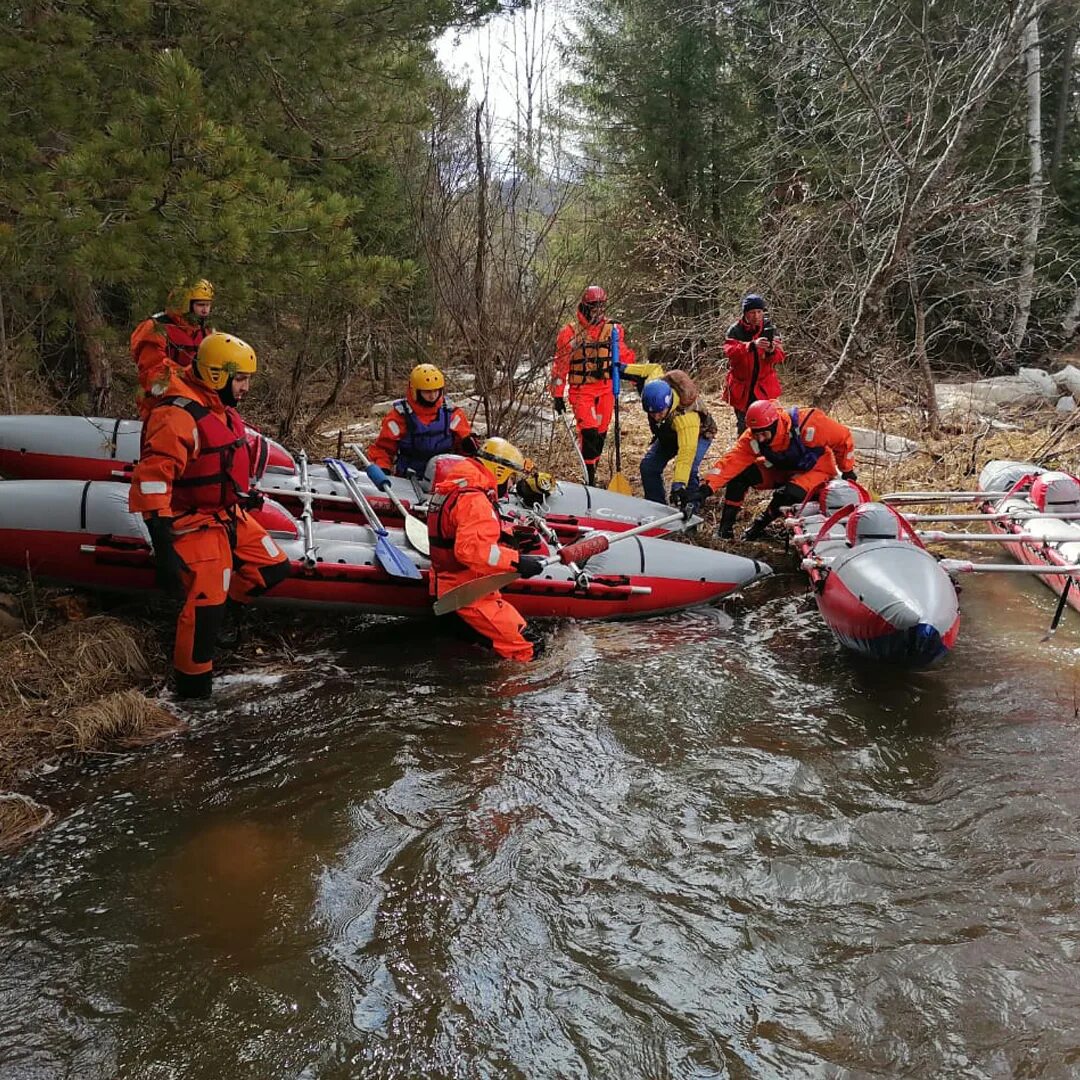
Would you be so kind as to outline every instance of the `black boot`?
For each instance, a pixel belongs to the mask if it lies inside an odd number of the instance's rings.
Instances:
[[[745,532],[742,538],[745,541],[753,541],[758,540],[765,536],[766,531],[768,527],[774,519],[767,514],[759,515]]]
[[[587,482],[589,486],[594,486],[596,482],[596,463],[586,463]]]
[[[740,508],[739,506],[724,503],[721,519],[718,527],[716,531],[716,536],[721,539],[733,539],[734,535],[734,524],[739,512]]]
[[[206,699],[212,696],[212,671],[199,674],[190,674],[175,670],[174,676],[176,695],[178,699]]]

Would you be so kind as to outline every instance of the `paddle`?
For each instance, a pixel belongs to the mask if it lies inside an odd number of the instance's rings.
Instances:
[[[571,422],[570,417],[565,411],[560,415],[564,426],[569,435],[582,471],[583,483],[588,485],[588,470],[582,454],[577,433],[573,424]]]
[[[304,553],[303,560],[306,567],[311,568],[315,566],[317,562],[313,537],[312,493],[308,476],[308,465],[306,451],[302,449],[297,456],[297,462],[300,484],[300,497],[302,504],[301,522],[304,542]]]
[[[1044,642],[1048,641],[1056,631],[1061,619],[1066,606],[1070,589],[1074,580],[1072,576],[1068,577],[1060,595],[1058,604],[1051,622],[1049,629],[1040,641]]]
[[[356,455],[373,484],[388,497],[391,503],[403,518],[406,538],[413,548],[425,556],[430,555],[430,543],[427,526],[411,513],[392,490],[391,480],[379,466],[372,464],[358,445],[350,443],[349,447]]]
[[[577,564],[608,549],[612,544],[639,535],[659,526],[669,524],[683,517],[680,511],[619,533],[599,533],[562,548],[557,555],[544,559],[544,565],[549,566],[559,562],[565,565]],[[435,615],[447,614],[473,603],[511,583],[521,576],[512,571],[482,577],[463,584],[447,592],[434,603]]]
[[[633,494],[630,483],[621,470],[620,392],[621,388],[620,343],[619,326],[613,323],[611,335],[612,379],[614,399],[615,461],[617,470],[608,485],[608,490],[627,495]]]
[[[324,460],[333,477],[339,480],[344,486],[356,505],[363,513],[376,538],[375,547],[376,559],[385,572],[391,576],[416,580],[421,580],[420,570],[403,552],[390,542],[388,532],[382,525],[374,511],[350,474],[346,465],[338,459],[326,458]]]

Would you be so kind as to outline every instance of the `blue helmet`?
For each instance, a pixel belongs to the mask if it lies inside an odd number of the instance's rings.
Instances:
[[[647,382],[642,391],[641,398],[642,406],[647,413],[654,414],[664,413],[674,405],[674,392],[671,386],[662,379],[655,379]]]
[[[744,315],[749,311],[754,309],[765,310],[766,306],[764,299],[760,294],[752,293],[745,296],[742,301],[742,312]]]

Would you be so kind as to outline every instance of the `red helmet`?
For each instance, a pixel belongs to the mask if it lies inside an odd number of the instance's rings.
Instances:
[[[606,303],[607,299],[606,291],[601,286],[591,285],[584,290],[581,301],[582,304],[599,304]]]
[[[770,439],[775,439],[779,426],[785,426],[790,422],[790,418],[785,410],[774,400],[759,400],[752,403],[747,410],[745,416],[746,427],[751,431],[752,437],[757,437],[756,433],[768,431]]]

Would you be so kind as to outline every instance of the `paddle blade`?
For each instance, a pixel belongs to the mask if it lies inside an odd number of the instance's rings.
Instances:
[[[427,526],[413,515],[406,513],[404,519],[404,527],[407,540],[414,549],[427,557],[430,553],[430,539]]]
[[[380,565],[390,576],[415,580],[421,580],[421,572],[417,566],[384,536],[378,536],[376,540],[375,549],[376,558]]]
[[[632,495],[632,489],[630,483],[624,474],[617,472],[613,476],[608,485],[608,490],[612,491],[619,494]]]
[[[1056,631],[1061,619],[1068,600],[1069,593],[1073,583],[1073,579],[1071,576],[1067,578],[1059,598],[1059,602],[1056,609],[1050,626],[1047,632],[1040,641],[1044,642],[1048,641]]]
[[[435,601],[433,609],[436,616],[451,613],[476,602],[518,579],[519,575],[515,572],[507,572],[499,574],[490,575],[468,582],[449,591]]]

